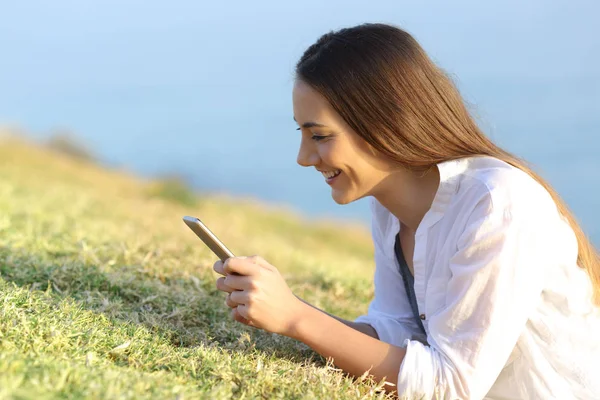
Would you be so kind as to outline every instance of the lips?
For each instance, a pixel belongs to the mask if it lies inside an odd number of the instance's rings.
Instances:
[[[329,171],[321,171],[321,172],[325,178],[325,182],[327,182],[327,184],[332,185],[336,180],[342,173],[342,171],[338,169],[339,170]]]

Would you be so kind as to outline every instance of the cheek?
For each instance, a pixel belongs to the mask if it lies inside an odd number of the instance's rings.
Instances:
[[[320,158],[328,164],[336,164],[336,161],[341,161],[339,155],[339,150],[335,148],[336,146],[332,143],[323,143],[318,146],[318,151]],[[340,165],[335,165],[338,166]]]

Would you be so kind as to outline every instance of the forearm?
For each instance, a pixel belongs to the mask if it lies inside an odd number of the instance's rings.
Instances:
[[[360,376],[369,370],[374,379],[379,382],[383,379],[395,385],[397,381],[398,373],[406,351],[402,348],[388,344],[368,335],[321,311],[304,302],[301,314],[288,336],[292,337],[306,344],[326,358],[332,358],[336,365],[351,375]],[[394,387],[386,386],[387,391]]]
[[[341,322],[347,326],[352,328],[375,339],[379,340],[378,336],[375,330],[372,326],[365,323],[359,323],[348,321],[343,319],[327,313],[330,316]]]
[[[374,328],[370,325],[365,323],[358,323],[351,321],[346,320],[342,318],[338,317],[318,308],[302,299],[298,297],[298,299],[307,305],[323,313],[324,313],[342,323],[356,330],[374,338],[379,339],[378,335]]]

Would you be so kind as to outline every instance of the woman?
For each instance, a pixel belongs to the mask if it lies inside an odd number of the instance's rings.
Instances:
[[[238,257],[215,263],[214,269],[225,276],[217,280],[217,288],[229,293],[226,301],[237,321],[300,340],[356,377],[368,370],[375,380],[387,379],[400,397],[462,399],[600,399],[600,387],[595,370],[600,358],[600,262],[598,254],[555,191],[515,157],[497,147],[476,127],[455,87],[408,33],[387,24],[366,24],[326,34],[308,48],[297,64],[293,98],[294,116],[303,134],[297,163],[320,171],[332,189],[332,198],[341,205],[371,195],[372,233],[375,250],[375,295],[367,314],[352,323],[322,312],[294,296],[275,267],[259,257]]]

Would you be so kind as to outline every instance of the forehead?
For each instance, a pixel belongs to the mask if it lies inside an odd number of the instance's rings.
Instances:
[[[309,122],[317,122],[324,123],[324,119],[331,120],[336,120],[337,114],[326,99],[309,85],[300,80],[296,80],[294,86],[292,95],[293,97],[293,102],[294,116],[298,123]]]

